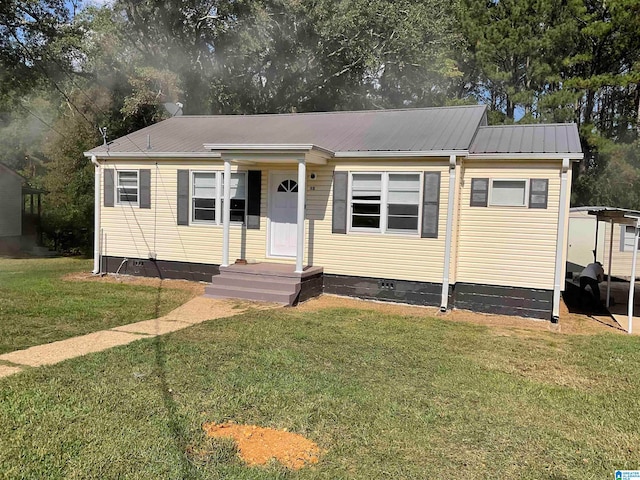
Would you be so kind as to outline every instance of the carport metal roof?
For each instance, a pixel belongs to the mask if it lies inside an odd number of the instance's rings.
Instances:
[[[635,227],[634,238],[634,246],[630,280],[628,304],[628,334],[632,333],[634,302],[634,295],[636,272],[636,268],[640,226],[640,211],[613,207],[599,206],[586,206],[582,207],[574,207],[570,211],[586,211],[588,214],[596,216],[598,221],[609,221],[611,225],[616,224],[623,224]],[[610,230],[609,255],[608,270],[607,293],[606,306],[610,307],[611,276],[613,245],[613,227]],[[597,234],[596,236],[596,251],[597,249]]]

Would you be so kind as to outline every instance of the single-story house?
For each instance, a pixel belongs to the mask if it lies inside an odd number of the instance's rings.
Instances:
[[[445,310],[452,307],[557,320],[563,286],[572,163],[583,157],[575,124],[487,126],[486,106],[450,107],[348,112],[174,117],[88,151],[96,172],[96,250],[94,272],[112,271],[213,281],[206,291],[211,295],[275,300],[292,304],[322,292],[435,306]]]
[[[585,266],[595,261],[602,263],[605,272],[609,272],[609,263],[611,263],[611,276],[626,279],[630,278],[632,267],[635,225],[630,219],[628,223],[613,222],[603,217],[599,217],[589,212],[594,212],[611,210],[626,211],[612,207],[590,206],[576,207],[570,209],[568,248],[567,258],[568,262],[567,267],[569,273],[580,273]],[[637,215],[637,211],[627,210],[631,214]],[[611,262],[608,261],[611,254]]]
[[[28,250],[38,244],[40,232],[41,200],[42,190],[32,188],[26,182],[25,178],[4,164],[0,163],[0,253],[7,254],[14,254],[21,250]]]

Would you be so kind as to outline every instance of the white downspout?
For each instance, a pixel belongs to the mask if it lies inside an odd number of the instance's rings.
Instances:
[[[303,158],[298,160],[298,187],[297,210],[297,237],[296,260],[296,268],[295,273],[302,273],[303,271],[305,232],[305,213],[306,191],[306,166],[305,159]]]
[[[445,239],[445,248],[443,276],[440,312],[446,312],[448,305],[448,300],[450,276],[450,268],[451,252],[455,195],[456,167],[456,156],[451,154],[449,161],[449,189],[447,213],[447,219]]]
[[[101,223],[101,172],[100,165],[95,155],[91,155],[91,162],[95,165],[94,186],[94,267],[92,273],[96,275],[100,273],[101,269],[100,261],[101,241],[100,229]]]
[[[570,167],[570,159],[565,157],[562,161],[561,180],[561,186],[559,204],[559,215],[557,232],[556,255],[552,314],[552,323],[557,323],[559,320],[561,283],[564,281],[563,269],[563,261],[565,246],[564,242],[566,217],[567,213],[566,205],[568,185],[568,171]]]
[[[630,282],[628,302],[628,333],[632,335],[633,327],[634,302],[635,298],[634,293],[635,289],[636,273],[636,267],[638,248],[638,229],[640,226],[640,220],[636,220],[636,223],[634,227],[634,248],[632,258],[632,266]]]
[[[223,249],[221,267],[229,267],[229,255],[230,233],[230,194],[231,172],[231,166],[230,159],[224,158],[223,194]]]

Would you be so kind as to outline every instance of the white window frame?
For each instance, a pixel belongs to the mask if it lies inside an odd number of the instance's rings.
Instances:
[[[199,226],[216,226],[218,227],[223,225],[223,214],[222,210],[223,198],[223,170],[191,170],[189,177],[189,224]],[[216,221],[194,220],[193,203],[194,181],[194,174],[205,173],[209,174],[214,173],[216,177],[215,220]],[[231,221],[230,224],[240,226],[245,225],[247,213],[247,196],[248,192],[247,187],[248,178],[247,171],[233,171],[230,175],[240,175],[244,176],[245,186],[245,196],[244,221]]]
[[[221,171],[193,170],[190,171],[189,186],[189,214],[190,224],[199,225],[219,225],[220,221],[220,195]],[[215,174],[215,180],[216,196],[214,200],[214,207],[215,209],[213,221],[205,220],[195,220],[194,197],[194,192],[195,178],[196,174]]]
[[[528,207],[529,197],[529,179],[517,178],[490,178],[489,194],[489,198],[488,205],[489,207],[526,208]],[[493,199],[494,185],[495,181],[500,182],[524,182],[524,196],[522,204],[496,204]]]
[[[629,233],[626,229],[633,229],[635,232],[635,225],[629,225],[623,224],[624,228],[624,238],[622,242],[622,248],[623,246],[622,252],[633,252],[633,247],[635,243],[634,232]],[[637,249],[640,251],[640,242]],[[631,239],[629,241],[630,245],[628,245],[627,239]]]
[[[373,233],[387,235],[412,236],[420,236],[422,227],[423,191],[424,187],[422,177],[423,172],[413,171],[354,171],[349,172],[348,193],[348,233]],[[394,174],[407,175],[417,175],[419,184],[418,199],[418,213],[417,230],[388,229],[388,200],[389,176]],[[353,176],[358,174],[371,175],[381,175],[380,223],[380,228],[353,227],[352,223],[353,217]]]
[[[139,170],[131,169],[125,170],[116,170],[115,193],[116,200],[115,204],[120,205],[138,206],[140,201],[140,177]],[[136,173],[136,196],[137,200],[136,202],[128,201],[121,201],[120,194],[121,188],[120,181],[120,173]]]

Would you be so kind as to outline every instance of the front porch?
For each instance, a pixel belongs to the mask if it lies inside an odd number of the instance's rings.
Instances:
[[[237,298],[270,302],[292,306],[321,294],[323,289],[323,268],[314,266],[305,267],[299,273],[295,265],[265,262],[252,264],[235,264],[220,267],[220,274],[213,277],[211,284],[205,288],[205,296],[213,298]]]

